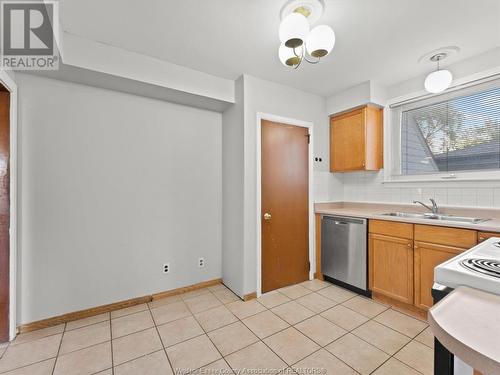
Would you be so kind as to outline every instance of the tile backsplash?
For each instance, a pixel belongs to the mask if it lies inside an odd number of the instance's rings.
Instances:
[[[479,181],[473,184],[461,185],[460,181],[431,183],[425,183],[420,187],[414,183],[410,186],[389,184],[383,184],[383,171],[378,172],[355,172],[339,174],[332,174],[328,172],[314,172],[315,202],[334,201],[373,202],[396,203],[410,203],[414,200],[420,200],[425,201],[432,197],[441,205],[468,207],[500,207],[500,181],[492,183]]]

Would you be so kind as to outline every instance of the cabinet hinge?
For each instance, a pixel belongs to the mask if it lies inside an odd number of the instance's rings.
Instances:
[[[310,134],[308,134],[306,135],[308,144],[310,144]]]

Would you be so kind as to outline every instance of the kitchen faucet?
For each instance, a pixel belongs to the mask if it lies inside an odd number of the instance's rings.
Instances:
[[[420,201],[413,201],[414,204],[419,204],[431,211],[433,215],[437,215],[438,213],[438,206],[435,200],[431,198],[429,200],[431,201],[432,205],[432,207],[428,206],[430,205],[425,204]]]

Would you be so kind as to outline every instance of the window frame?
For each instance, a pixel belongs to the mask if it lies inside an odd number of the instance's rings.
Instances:
[[[387,101],[384,111],[384,179],[383,183],[404,184],[418,182],[435,182],[450,183],[462,181],[500,181],[500,169],[494,170],[463,171],[451,172],[440,172],[415,175],[402,175],[401,172],[401,125],[401,118],[402,106],[406,104],[431,99],[437,99],[441,96],[460,91],[481,84],[485,84],[492,81],[500,80],[500,67],[465,77],[454,81],[452,86],[444,92],[439,94],[429,94],[424,90],[392,99]],[[399,109],[399,114],[394,112]],[[398,116],[398,120],[394,119]]]

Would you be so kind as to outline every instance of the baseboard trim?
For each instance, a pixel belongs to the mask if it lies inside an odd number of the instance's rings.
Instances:
[[[251,299],[256,299],[257,297],[257,293],[255,292],[251,293],[250,293],[243,296],[243,300],[246,301],[253,300]]]
[[[171,290],[135,298],[100,306],[95,307],[74,312],[67,313],[62,315],[24,324],[18,326],[17,331],[19,333],[24,333],[49,327],[105,313],[145,303],[170,296],[181,294],[186,292],[204,288],[222,283],[222,279],[219,278]]]

